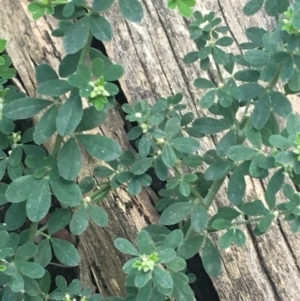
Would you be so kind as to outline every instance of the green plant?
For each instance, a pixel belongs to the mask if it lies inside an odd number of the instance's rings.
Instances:
[[[122,66],[114,64],[100,52],[91,47],[92,37],[104,42],[111,40],[112,32],[109,22],[101,14],[113,4],[113,0],[95,1],[91,7],[83,0],[62,1],[43,0],[30,3],[29,8],[36,20],[45,14],[52,14],[61,22],[52,34],[63,37],[67,54],[62,61],[57,74],[50,65],[42,64],[36,68],[37,92],[48,99],[28,97],[5,81],[17,75],[7,54],[0,55],[0,205],[7,206],[4,223],[0,224],[0,295],[3,300],[70,300],[79,297],[81,301],[103,300],[102,296],[82,287],[81,282],[75,279],[68,285],[64,277],[58,276],[55,282],[57,288],[49,293],[51,277],[47,269],[54,255],[64,266],[77,266],[81,257],[72,242],[58,238],[54,234],[68,226],[74,235],[83,234],[90,221],[104,227],[109,223],[107,214],[98,204],[113,190],[124,185],[132,195],[138,194],[153,181],[147,170],[153,167],[158,178],[166,184],[159,192],[161,198],[155,206],[161,212],[160,225],[149,225],[137,235],[137,248],[125,238],[116,238],[115,245],[118,250],[134,257],[124,264],[128,296],[107,298],[111,301],[185,300],[194,301],[194,294],[189,285],[196,278],[191,274],[186,275],[186,260],[200,252],[205,269],[211,277],[217,277],[221,270],[221,255],[209,236],[214,232],[223,231],[218,246],[224,250],[232,245],[243,246],[247,241],[241,225],[253,223],[255,235],[263,235],[280,215],[290,222],[292,233],[300,230],[300,196],[287,181],[300,184],[299,138],[300,132],[300,117],[292,112],[292,107],[287,96],[300,92],[299,18],[300,0],[289,6],[289,1],[249,1],[244,8],[244,13],[251,16],[264,6],[268,15],[275,17],[276,27],[269,32],[262,28],[250,27],[245,31],[249,42],[239,44],[245,51],[243,55],[234,55],[223,50],[234,42],[227,34],[228,28],[219,24],[223,21],[212,12],[205,15],[195,11],[189,28],[191,38],[200,49],[183,57],[186,64],[200,60],[200,68],[205,71],[213,64],[219,76],[218,83],[206,78],[197,78],[194,82],[195,88],[206,90],[198,105],[210,111],[210,117],[195,118],[191,112],[182,113],[187,107],[182,102],[182,94],[161,98],[152,106],[145,100],[122,106],[128,121],[137,123],[128,133],[128,139],[135,143],[137,152],[122,150],[118,143],[108,137],[83,133],[103,124],[108,110],[113,109],[118,87],[114,82],[124,74]],[[80,147],[96,158],[108,162],[95,168],[94,177],[109,179],[98,187],[93,177],[76,180],[84,166]],[[245,201],[246,176],[263,180],[271,174],[263,200]],[[130,21],[139,22],[144,14],[138,0],[118,0],[121,12]],[[208,211],[227,176],[229,180],[227,192],[228,206],[220,207],[215,215],[210,216]],[[215,149],[208,150],[202,157],[198,153],[202,137],[224,132]],[[14,121],[30,118],[44,109],[43,114],[36,126],[23,133],[19,132]],[[195,3],[191,1],[168,1],[169,8],[177,7],[182,15],[189,16]],[[55,146],[48,153],[40,146],[55,136]],[[287,200],[279,202],[276,196],[281,189]],[[55,201],[60,206],[49,217],[49,211]],[[86,98],[91,106],[83,110],[81,98]],[[0,54],[5,51],[6,41],[0,40]],[[284,92],[279,91],[275,85],[279,82],[284,83]],[[278,125],[278,116],[285,120],[284,129]],[[167,229],[168,225],[178,225],[176,230]],[[67,101],[62,101],[61,96],[67,96]]]

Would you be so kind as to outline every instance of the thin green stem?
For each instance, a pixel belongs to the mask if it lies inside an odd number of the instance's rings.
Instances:
[[[187,233],[185,235],[184,240],[186,240],[190,237],[193,232],[194,231],[192,226],[190,224],[190,228],[189,226]]]
[[[211,187],[209,191],[204,200],[204,205],[208,208],[210,207],[212,203],[215,198],[215,197],[223,183],[226,177],[222,177],[222,178],[215,181],[214,182]]]
[[[61,135],[57,134],[56,139],[56,140],[53,150],[53,155],[57,156],[61,147],[61,146],[63,142],[63,137]]]
[[[87,59],[90,47],[93,37],[94,36],[90,33],[89,32],[89,36],[86,44],[82,50],[81,51],[80,57],[78,63],[78,65],[85,63],[86,59]]]
[[[39,235],[48,228],[48,224],[47,224],[38,230],[36,232],[35,236],[38,236]]]
[[[30,228],[29,236],[27,241],[30,242],[34,242],[36,234],[38,227],[38,222],[32,222]]]
[[[216,67],[220,81],[222,82],[220,83],[224,83],[224,79],[220,68],[219,64],[215,62]]]

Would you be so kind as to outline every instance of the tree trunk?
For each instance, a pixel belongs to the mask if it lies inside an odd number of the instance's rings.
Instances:
[[[158,97],[167,96],[182,91],[190,110],[197,116],[208,115],[207,111],[200,109],[197,103],[201,93],[193,87],[193,80],[201,75],[216,79],[214,69],[206,73],[200,71],[197,64],[185,65],[182,59],[184,55],[196,49],[196,45],[189,39],[188,22],[177,13],[167,10],[165,0],[143,0],[145,16],[141,24],[129,23],[123,19],[116,4],[106,14],[114,29],[114,39],[105,45],[106,52],[111,59],[125,67],[125,74],[120,84],[127,101],[131,103],[146,98],[153,104]],[[244,228],[247,238],[247,245],[242,248],[233,247],[228,251],[222,251],[223,273],[212,282],[220,300],[229,301],[295,301],[300,300],[300,248],[299,235],[291,235],[287,223],[280,221],[261,237],[255,238],[251,226]],[[110,227],[102,228],[91,225],[80,238],[79,247],[81,255],[80,276],[85,285],[97,287],[104,296],[124,295],[124,276],[121,268],[126,258],[114,248],[113,242],[116,237],[125,237],[133,241],[137,231],[150,223],[158,223],[158,215],[153,205],[157,199],[155,192],[149,188],[137,197],[132,197],[125,191],[121,189],[109,196],[104,204],[110,218]],[[60,59],[64,56],[62,40],[51,36],[51,30],[56,27],[56,22],[51,16],[34,22],[27,8],[27,0],[2,0],[0,15],[0,37],[8,40],[8,52],[19,75],[15,83],[30,96],[35,95],[36,84],[34,67],[45,61],[57,70]],[[201,0],[197,7],[200,11],[212,10],[224,20],[236,42],[247,41],[244,34],[246,27],[255,26],[272,29],[272,21],[261,13],[249,18],[242,15],[242,8],[247,0]],[[106,122],[97,132],[116,139],[124,149],[132,149],[126,137],[125,129],[129,126],[125,121],[119,105],[111,114]],[[247,178],[247,199],[263,198],[265,183]],[[221,189],[211,213],[216,212],[216,206],[227,205],[226,182]],[[215,147],[216,138],[208,137],[202,140],[202,153]],[[197,301],[214,301],[213,292],[204,298],[199,288],[195,288]],[[86,167],[84,174],[89,174],[97,162],[86,154]],[[236,43],[232,48],[233,53],[241,53]],[[219,241],[216,234],[215,242]]]

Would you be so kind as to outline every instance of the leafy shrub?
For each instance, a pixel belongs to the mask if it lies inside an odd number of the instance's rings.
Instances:
[[[187,108],[181,93],[160,99],[152,106],[145,100],[122,106],[127,120],[136,124],[128,133],[128,139],[136,144],[137,153],[121,149],[120,145],[110,137],[85,133],[101,125],[114,105],[119,89],[115,83],[124,73],[123,67],[113,63],[98,50],[91,48],[92,38],[105,42],[113,38],[110,24],[103,14],[113,4],[113,0],[94,0],[92,7],[83,0],[37,0],[28,6],[35,20],[50,13],[60,21],[59,27],[51,32],[55,36],[62,37],[67,54],[60,63],[58,74],[50,65],[42,64],[36,68],[37,92],[46,98],[28,97],[6,82],[16,75],[8,55],[4,53],[6,41],[0,40],[0,179],[0,204],[7,209],[0,231],[0,295],[3,300],[70,300],[75,298],[92,301],[103,300],[102,296],[82,287],[80,281],[75,279],[69,285],[62,276],[57,276],[55,281],[56,289],[50,293],[51,278],[47,269],[54,255],[63,266],[73,267],[78,265],[80,257],[72,242],[54,235],[68,227],[74,236],[82,234],[91,222],[103,227],[108,224],[108,215],[98,204],[114,189],[124,185],[131,195],[139,194],[143,188],[151,185],[152,177],[146,172],[153,167],[159,180],[166,182],[165,188],[159,191],[160,199],[155,207],[161,212],[160,225],[150,225],[137,234],[137,248],[125,238],[116,238],[115,245],[120,252],[133,256],[123,267],[126,278],[127,298],[113,297],[104,300],[116,301],[183,300],[194,301],[194,294],[189,285],[194,279],[194,275],[186,274],[186,260],[200,252],[205,269],[211,277],[217,277],[221,271],[220,253],[210,238],[211,233],[223,231],[219,243],[220,249],[228,249],[232,244],[243,246],[247,241],[241,225],[253,223],[255,235],[263,235],[280,216],[290,223],[292,233],[300,230],[300,196],[289,183],[300,184],[300,117],[293,113],[288,96],[300,92],[299,20],[300,0],[289,6],[289,0],[279,2],[251,0],[244,7],[244,15],[254,15],[263,5],[267,14],[275,18],[276,26],[270,31],[252,26],[245,31],[249,41],[239,45],[244,51],[243,56],[224,51],[234,40],[227,35],[228,29],[213,12],[204,15],[196,10],[189,27],[191,38],[200,49],[187,54],[182,60],[188,64],[200,61],[200,68],[205,71],[214,65],[219,75],[218,83],[203,77],[195,79],[194,86],[206,91],[198,104],[210,112],[209,116],[197,118],[191,112],[183,113]],[[263,200],[245,201],[246,176],[258,179],[265,179],[270,176]],[[117,0],[124,18],[138,23],[143,18],[143,8],[137,0]],[[96,167],[92,176],[77,180],[83,166],[82,148],[92,156],[107,163]],[[227,190],[228,206],[220,207],[215,215],[211,216],[208,211],[227,176],[229,181]],[[208,150],[202,157],[199,153],[201,138],[219,133],[223,134],[215,149]],[[170,0],[167,5],[172,9],[177,7],[183,16],[191,16],[195,1]],[[17,130],[15,121],[30,118],[44,111],[36,126],[22,133]],[[56,143],[48,153],[41,145],[55,136]],[[286,198],[283,202],[277,200],[277,193],[282,190]],[[106,178],[106,182],[97,187],[94,178]],[[91,104],[87,109],[82,106],[83,97]],[[49,211],[55,203],[60,205],[50,216]],[[277,90],[277,82],[284,84],[284,92]],[[177,225],[177,230],[170,231],[168,225]],[[279,125],[278,118],[285,120],[284,127]],[[61,96],[67,96],[67,101],[62,101]]]

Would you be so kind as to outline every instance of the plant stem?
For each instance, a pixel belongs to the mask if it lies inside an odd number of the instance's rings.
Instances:
[[[90,47],[93,37],[94,36],[90,33],[89,32],[89,36],[86,44],[82,50],[81,51],[80,57],[78,63],[78,65],[85,63],[86,59],[87,59]]]
[[[61,135],[57,134],[56,139],[56,140],[53,150],[53,155],[57,156],[61,147],[61,145],[63,142],[63,137]]]
[[[30,227],[30,231],[29,236],[27,241],[30,242],[34,242],[36,234],[38,227],[38,222],[32,222]]]
[[[224,181],[226,177],[222,177],[222,178],[215,181],[214,182],[211,187],[209,191],[204,200],[204,205],[208,208],[210,207],[215,197]]]
[[[191,191],[198,200],[199,200],[202,205],[206,204],[205,203],[204,199],[203,198],[197,190],[196,188],[191,185],[190,184]]]
[[[220,68],[219,64],[215,62],[216,67],[218,74],[219,77],[221,82],[224,83],[224,79]]]

